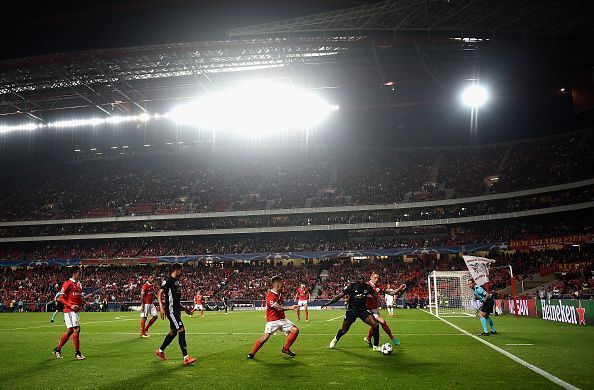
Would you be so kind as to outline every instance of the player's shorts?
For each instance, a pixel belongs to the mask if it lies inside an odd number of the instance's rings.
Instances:
[[[303,307],[308,305],[308,301],[306,300],[298,300],[298,307]]]
[[[374,308],[376,309],[369,309],[368,311],[377,319],[379,316],[380,318],[380,309],[378,308]]]
[[[386,300],[386,307],[388,308],[392,308],[394,305],[394,301],[392,300],[393,301]]]
[[[70,311],[72,312],[63,312],[65,324],[67,328],[72,328],[81,326],[80,325],[80,313],[74,312]]]
[[[344,319],[350,322],[354,322],[357,318],[361,319],[363,321],[369,317],[371,315],[372,315],[371,311],[367,310],[360,311],[350,310],[348,308],[345,314]]]
[[[487,299],[480,309],[480,311],[488,315],[493,313],[494,306],[495,302],[493,298],[492,297],[488,299]]]
[[[199,310],[199,311],[203,311],[204,309],[204,308],[202,304],[195,304],[194,307],[194,311]]]
[[[169,319],[170,323],[170,329],[173,329],[178,330],[184,326],[182,321],[181,318],[181,313],[178,311],[170,311],[168,312],[167,313],[167,318]]]
[[[280,319],[282,320],[270,321],[272,322],[267,322],[265,326],[265,333],[273,334],[279,331],[280,331],[286,335],[290,332],[290,330],[294,325],[290,320],[286,319]]]
[[[154,304],[145,304],[144,306],[144,310],[142,311],[141,309],[140,316],[141,318],[145,318],[149,317],[149,315],[154,317],[157,316],[157,310]]]

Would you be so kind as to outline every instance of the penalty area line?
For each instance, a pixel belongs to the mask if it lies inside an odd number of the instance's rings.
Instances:
[[[507,351],[479,337],[472,334],[452,323],[425,310],[423,311],[439,319],[453,328],[466,335],[487,346],[514,361],[540,375],[552,382],[565,389],[575,390],[579,390],[579,388],[571,384],[536,366],[531,364]]]
[[[344,318],[344,315],[340,315],[340,316],[326,320],[328,322],[336,320],[342,318]]]

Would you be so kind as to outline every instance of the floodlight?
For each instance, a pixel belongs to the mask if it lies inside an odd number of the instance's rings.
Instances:
[[[488,93],[486,89],[478,85],[473,85],[468,87],[463,91],[462,96],[462,103],[467,106],[473,108],[477,108],[483,105],[488,99]]]
[[[188,104],[177,107],[166,116],[180,124],[192,125],[201,128],[233,131],[255,135],[273,132],[279,130],[306,129],[314,127],[323,121],[332,112],[339,108],[328,103],[319,96],[303,89],[281,84],[262,81],[258,82],[240,83],[231,88],[208,94]]]

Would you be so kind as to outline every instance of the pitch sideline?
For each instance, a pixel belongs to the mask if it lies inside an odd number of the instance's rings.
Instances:
[[[454,324],[423,309],[420,309],[424,312],[435,317],[462,333],[474,339],[496,351],[527,368],[565,389],[572,390],[580,390],[579,388],[569,383],[538,367],[531,364],[511,353],[481,338],[470,333]]]

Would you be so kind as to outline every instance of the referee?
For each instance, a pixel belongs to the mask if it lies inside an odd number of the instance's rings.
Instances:
[[[188,355],[185,334],[185,329],[181,317],[181,311],[183,310],[189,315],[191,312],[190,308],[184,307],[181,303],[181,284],[180,280],[183,270],[182,264],[175,264],[170,267],[170,276],[162,281],[161,287],[158,293],[158,299],[161,317],[163,320],[167,317],[170,323],[170,330],[159,349],[155,351],[155,355],[166,361],[164,351],[177,335],[179,343],[184,359],[182,364],[186,365],[193,364],[197,359]]]
[[[481,336],[490,336],[490,334],[497,334],[492,320],[490,316],[493,312],[495,302],[493,296],[490,294],[481,286],[476,285],[475,279],[470,279],[467,284],[473,291],[476,299],[480,301],[482,305],[479,309],[478,315],[483,329],[483,333],[481,333]],[[491,331],[488,330],[487,323],[491,329]]]

